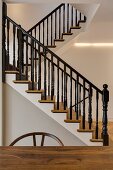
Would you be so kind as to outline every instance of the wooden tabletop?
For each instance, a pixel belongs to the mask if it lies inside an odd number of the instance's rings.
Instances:
[[[111,147],[0,147],[0,170],[87,170],[113,170],[113,148]]]

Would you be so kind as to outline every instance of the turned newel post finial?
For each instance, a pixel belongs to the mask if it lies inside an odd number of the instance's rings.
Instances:
[[[108,108],[109,96],[108,85],[106,84],[104,84],[103,87],[102,99],[103,105],[103,125],[102,132],[103,144],[104,146],[108,146],[109,144],[109,139],[107,125],[108,122],[107,117],[107,113],[108,109],[106,108]]]

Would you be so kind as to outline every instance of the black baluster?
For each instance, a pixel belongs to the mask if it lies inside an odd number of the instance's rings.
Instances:
[[[31,78],[32,86],[32,90],[34,90],[34,40],[31,39]]]
[[[22,73],[24,73],[24,34],[22,32]]]
[[[22,76],[23,66],[23,34],[21,30],[19,29],[17,30],[18,44],[18,60],[19,74],[19,80],[22,80]]]
[[[50,96],[50,61],[48,59],[48,96]]]
[[[77,17],[78,19],[77,14],[77,9],[75,12],[75,26],[78,26],[78,20]]]
[[[65,33],[65,5],[64,3],[63,10],[63,33]]]
[[[9,63],[10,65],[9,56],[9,35],[10,23],[8,19],[7,21],[7,53],[6,58],[7,62],[6,60],[7,65],[7,69],[9,69]]]
[[[44,100],[46,100],[47,94],[47,86],[46,73],[46,50],[44,48]]]
[[[79,116],[81,116],[81,85],[79,85]]]
[[[39,43],[40,41],[41,36],[40,38],[41,35],[40,28],[40,23],[39,25],[39,37],[38,35],[39,39]]]
[[[55,11],[55,39],[57,39],[57,11]]]
[[[48,17],[47,19],[47,47],[48,45]]]
[[[76,111],[76,107],[77,103],[76,98],[76,88],[77,90],[76,86],[77,82],[76,84],[76,79],[75,81],[75,113]]]
[[[32,30],[31,32],[31,37],[32,35]]]
[[[66,78],[67,80],[66,73],[66,65],[64,65],[64,110],[66,110],[67,102],[67,98],[66,94],[67,88],[66,89],[67,84],[66,86],[67,81]]]
[[[39,57],[38,64],[38,90],[42,89],[41,88],[41,57],[40,50],[40,46],[38,44],[38,59]]]
[[[83,127],[81,128],[85,129],[85,80],[83,80],[83,114],[82,125]]]
[[[26,80],[28,80],[28,36],[26,34]]]
[[[79,104],[79,76],[77,74],[76,87],[76,120],[80,119],[79,118],[78,106]]]
[[[73,6],[71,6],[71,26],[73,26]]]
[[[80,15],[79,19],[81,22],[81,11],[80,14],[78,15]]]
[[[64,79],[64,75],[63,70],[61,76],[62,85],[61,94],[62,92],[61,99],[62,103],[63,101],[63,97],[64,85],[63,83]]]
[[[66,108],[67,106],[67,102],[68,98],[67,93],[67,85],[68,77],[66,73],[66,98],[65,103],[66,101]]]
[[[85,22],[87,18],[85,17],[87,16],[84,16],[84,20]]]
[[[6,2],[5,4],[3,1],[2,12],[2,80],[5,84],[5,71],[7,68],[8,63],[7,65],[6,53],[6,34],[5,30],[6,24],[7,8]]]
[[[35,82],[37,82],[37,55],[36,46],[36,42],[35,44]]]
[[[44,44],[44,30],[45,32],[44,27],[44,20],[43,23],[43,46]]]
[[[57,110],[59,110],[59,60],[57,60]]]
[[[61,37],[61,8],[59,8],[59,40]]]
[[[37,56],[36,45],[36,41],[35,44],[35,61],[34,59],[35,65],[35,82],[37,82]],[[34,30],[35,36],[35,40],[36,38],[36,26]]]
[[[69,4],[67,4],[67,34],[69,31]]]
[[[72,70],[70,70],[70,120],[72,120]]]
[[[14,64],[16,64],[15,57],[15,40],[16,28],[14,24],[13,27],[13,63],[14,71],[16,69],[16,65]]]
[[[53,56],[51,54],[51,100],[53,100],[54,92],[54,67],[53,60]]]
[[[89,92],[88,96],[89,100],[89,110],[88,108],[89,112],[88,117],[89,129],[91,129],[92,121],[92,88],[90,84],[89,87]]]
[[[109,138],[107,126],[108,121],[107,118],[107,111],[109,99],[109,95],[108,86],[107,84],[104,84],[103,87],[102,99],[103,105],[103,125],[102,132],[103,144],[104,146],[108,146],[109,144]]]
[[[96,93],[96,127],[95,138],[98,139],[98,106],[99,94],[97,90]]]
[[[53,32],[52,23],[53,25],[52,20],[53,18],[51,14],[51,47],[53,43],[52,34],[53,36]]]

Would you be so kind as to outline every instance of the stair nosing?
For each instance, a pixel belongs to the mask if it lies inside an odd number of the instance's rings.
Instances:
[[[15,70],[9,71],[7,71],[6,69],[5,74],[19,74],[19,71],[15,71],[17,70],[13,71]]]
[[[43,93],[45,91],[43,90],[27,90],[24,92],[29,93]]]
[[[69,111],[65,110],[57,110],[55,109],[50,111],[53,113],[67,113]]]
[[[90,139],[91,142],[103,142],[103,139]]]
[[[74,33],[62,33],[62,35],[72,35]]]
[[[64,122],[67,123],[80,123],[82,121],[80,120],[73,120],[65,119]]]
[[[95,131],[91,129],[92,130],[88,129],[77,129],[77,132],[86,132],[89,133],[87,132],[91,133]]]
[[[22,84],[20,83],[26,84],[32,82],[28,80],[13,80],[14,83],[17,83]]]
[[[56,101],[52,100],[38,100],[39,103],[54,103]]]
[[[81,29],[81,27],[79,25],[78,27],[76,26],[74,27],[70,27],[70,29]]]

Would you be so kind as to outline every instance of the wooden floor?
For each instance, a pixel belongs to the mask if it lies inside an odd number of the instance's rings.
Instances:
[[[109,142],[110,146],[113,146],[113,122],[109,122],[108,124],[108,128],[109,138],[110,139]]]
[[[0,147],[0,170],[113,170],[113,148],[111,147]]]

